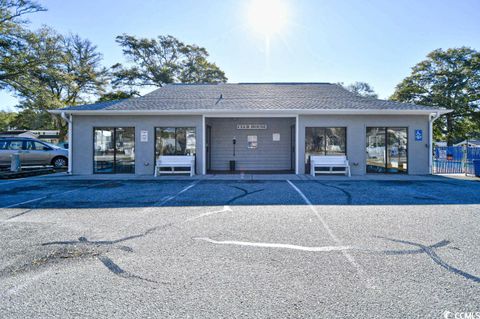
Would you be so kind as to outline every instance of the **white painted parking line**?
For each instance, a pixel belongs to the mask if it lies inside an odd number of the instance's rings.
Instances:
[[[24,178],[20,178],[8,180],[4,180],[0,181],[0,186],[5,185],[16,183],[26,182],[37,181],[38,181],[38,179],[34,179],[31,177],[22,177]]]
[[[58,196],[74,192],[82,189],[86,189],[98,186],[105,184],[110,182],[105,182],[97,184],[88,186],[83,186],[75,189],[57,193],[48,194],[48,195],[33,199],[22,202],[9,205],[4,207],[0,207],[0,209],[12,208],[20,205],[29,203],[42,200],[47,198],[52,195]]]
[[[303,246],[290,244],[272,243],[253,242],[235,241],[228,240],[226,241],[219,241],[211,239],[207,237],[196,237],[195,240],[200,240],[208,242],[215,244],[224,245],[231,245],[246,246],[266,248],[275,248],[296,250],[314,252],[323,252],[340,251],[349,250],[353,247],[345,246],[323,246],[317,247],[313,246]]]
[[[197,180],[186,187],[174,195],[166,197],[167,198],[162,199],[158,205],[155,205],[156,207],[165,205],[166,203],[174,199],[183,193],[187,191],[192,188],[200,182],[200,180]]]
[[[47,175],[31,176],[18,178],[6,180],[0,180],[0,186],[2,185],[6,185],[14,183],[18,183],[24,181],[29,182],[34,181],[41,181],[51,177],[53,177],[57,174],[63,174],[61,173],[52,173],[54,174]]]
[[[47,196],[42,196],[44,197],[41,197],[25,201],[18,203],[3,207],[1,208],[13,208],[13,207],[37,201],[47,198]]]
[[[225,207],[221,210],[220,210],[209,212],[204,213],[193,217],[189,218],[182,223],[188,222],[201,218],[208,216],[225,212],[232,212],[232,208],[231,210],[230,206],[223,206]]]
[[[315,207],[303,192],[289,180],[287,181],[290,185],[302,198],[309,207],[310,209],[315,215],[334,242],[339,246],[343,246],[343,244],[339,238],[335,235],[326,222],[322,216],[320,215]],[[371,278],[367,274],[363,267],[356,262],[352,255],[347,252],[348,251],[343,250],[342,253],[349,263],[356,269],[358,274],[364,283],[367,288],[377,288],[373,284]]]

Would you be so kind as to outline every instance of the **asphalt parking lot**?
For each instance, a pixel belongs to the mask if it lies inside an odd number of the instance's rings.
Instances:
[[[441,178],[435,180],[363,181],[277,180],[273,181],[159,180],[67,180],[31,179],[0,182],[0,318],[67,318],[90,317],[162,318],[171,317],[211,318],[228,317],[263,318],[394,318],[423,317],[444,318],[445,314],[460,312],[480,312],[480,182]]]

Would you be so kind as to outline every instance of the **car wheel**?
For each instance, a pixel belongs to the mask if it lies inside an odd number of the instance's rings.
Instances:
[[[52,160],[53,167],[54,166],[56,168],[61,168],[66,166],[67,164],[67,159],[64,157],[57,157]]]

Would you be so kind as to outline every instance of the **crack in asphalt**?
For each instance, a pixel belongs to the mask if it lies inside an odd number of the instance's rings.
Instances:
[[[420,248],[419,249],[407,250],[386,250],[382,251],[383,254],[390,255],[399,255],[416,254],[425,253],[424,249]],[[425,246],[430,249],[444,247],[452,243],[448,240],[443,240],[433,245]],[[391,240],[389,238],[381,237],[377,237],[389,240]]]
[[[344,189],[340,187],[337,186],[324,183],[321,182],[317,180],[314,181],[314,182],[323,186],[328,187],[341,191],[346,197],[346,203],[347,205],[351,205],[352,203],[352,194]]]
[[[49,251],[40,256],[35,257],[28,261],[20,265],[12,265],[7,267],[0,270],[0,277],[4,277],[8,275],[14,275],[21,272],[25,272],[33,268],[37,268],[49,264],[58,262],[62,260],[73,259],[79,259],[91,257],[95,257],[103,253],[95,247],[88,249],[85,247],[78,247],[66,248],[62,247],[62,248]]]
[[[113,246],[118,249],[129,252],[134,252],[131,247],[122,245],[118,246],[116,245],[120,243],[131,240],[144,237],[157,231],[166,229],[170,227],[174,227],[175,223],[170,223],[159,226],[156,226],[148,229],[142,233],[128,236],[112,240],[90,240],[84,236],[79,237],[77,240],[55,241],[42,243],[41,246],[62,245],[81,245],[104,246]],[[99,255],[98,258],[106,268],[114,274],[121,277],[139,279],[150,282],[157,282],[125,271],[111,259],[104,255]],[[263,191],[264,189],[249,191],[243,188],[236,186],[230,186],[243,192],[242,194],[232,198],[226,203],[231,203],[239,199],[252,194]],[[171,200],[183,192],[183,190],[176,195],[161,199],[159,206],[160,206]],[[203,214],[193,219],[186,219],[188,221],[211,215],[209,214]],[[220,211],[232,211],[229,207],[225,206],[224,210]],[[191,188],[190,185],[187,189]]]
[[[436,264],[450,272],[461,276],[469,280],[471,280],[477,283],[480,283],[480,277],[470,274],[462,270],[457,268],[450,265],[441,258],[433,249],[446,246],[451,242],[447,240],[441,241],[433,245],[427,246],[422,244],[404,240],[389,238],[387,237],[377,236],[375,237],[395,242],[413,246],[417,247],[420,249],[410,250],[388,250],[383,252],[384,254],[391,255],[415,254],[420,253],[424,253],[433,260]]]
[[[26,214],[29,213],[35,209],[37,208],[35,207],[36,208],[31,208],[24,211],[20,213],[14,215],[7,218],[6,220],[10,220],[21,216]],[[44,199],[47,197],[43,198]],[[39,201],[41,201],[40,199]]]
[[[103,182],[97,184],[88,186],[84,186],[70,190],[59,193],[52,193],[42,197],[28,201],[24,202],[25,203],[31,202],[35,201],[36,202],[35,206],[24,211],[9,217],[5,220],[11,220],[31,212],[38,208],[38,205],[43,201],[51,198],[54,196],[64,195],[65,194],[74,192],[80,190],[85,190],[94,187],[98,187],[110,183],[108,182]],[[3,208],[9,208],[21,205],[23,203],[18,203],[20,204],[16,204],[5,207]]]
[[[148,229],[144,232],[139,234],[127,236],[114,240],[104,240],[92,241],[83,236],[78,238],[78,240],[61,241],[57,241],[42,243],[41,246],[60,245],[85,245],[98,247],[101,246],[112,246],[123,251],[129,252],[133,252],[133,249],[131,247],[122,245],[117,246],[118,243],[120,243],[138,238],[144,237],[156,231],[166,229],[174,225],[173,223],[169,223],[164,225],[160,226],[153,227]],[[157,283],[156,281],[139,276],[131,273],[124,270],[119,266],[111,259],[104,255],[99,254],[98,258],[106,268],[116,275],[124,278],[131,279],[138,279],[143,280],[149,282]]]
[[[402,255],[421,254],[425,253],[429,257],[438,265],[452,273],[459,275],[469,280],[480,283],[480,278],[450,265],[441,258],[434,250],[435,249],[445,247],[449,245],[452,242],[446,239],[431,245],[425,245],[409,241],[389,238],[380,236],[375,237],[391,241],[419,247],[418,249],[404,250],[383,250],[379,251],[351,246],[333,246],[315,247],[303,246],[281,243],[273,243],[251,242],[241,241],[223,240],[225,241],[216,240],[206,237],[193,237],[194,240],[199,240],[214,244],[227,245],[234,245],[251,247],[270,248],[274,249],[281,248],[295,250],[300,250],[310,252],[334,252],[348,250],[355,250],[370,253],[389,255]],[[459,248],[453,247],[451,249],[457,249]]]
[[[142,277],[129,272],[123,269],[110,258],[105,255],[110,249],[95,249],[104,246],[112,246],[117,249],[128,252],[134,252],[131,247],[119,244],[128,241],[147,236],[157,231],[161,231],[185,222],[222,212],[231,211],[230,207],[227,205],[247,196],[264,191],[264,189],[250,190],[239,186],[227,185],[242,192],[241,194],[233,197],[226,201],[226,205],[223,210],[201,214],[197,216],[178,223],[169,223],[162,225],[149,228],[143,232],[111,240],[90,240],[86,237],[82,236],[76,240],[54,241],[42,243],[41,246],[61,245],[70,245],[79,246],[69,251],[68,249],[55,251],[51,252],[47,255],[33,260],[30,264],[24,266],[25,270],[33,265],[37,267],[52,262],[67,258],[95,257],[112,273],[117,276],[128,279],[136,279],[154,283],[159,283],[153,280]],[[407,245],[414,246],[416,249],[394,250],[373,250],[350,247],[343,247],[343,249],[362,251],[369,253],[380,253],[386,255],[401,255],[426,254],[434,263],[452,273],[463,277],[480,284],[480,277],[474,275],[452,266],[443,260],[435,251],[435,249],[446,247],[451,243],[449,240],[443,240],[431,245],[425,245],[411,241],[389,238],[388,237],[376,236],[378,238]],[[314,182],[323,186],[335,189],[342,192],[345,196],[347,205],[352,204],[352,194],[341,187],[317,181]],[[198,183],[194,183],[175,195],[169,196],[155,202],[153,206],[159,207],[163,205],[197,184]],[[303,247],[283,244],[284,248],[290,248],[304,250],[316,250],[322,251],[326,248],[312,247]],[[12,219],[30,212],[38,207],[39,203],[44,199],[49,198],[54,195],[52,193],[39,201],[36,206],[7,219]],[[247,244],[242,243],[243,246],[260,246],[269,248],[271,245],[280,246],[277,244],[263,243]],[[66,193],[98,186],[99,184],[83,187],[65,192]],[[93,250],[84,249],[83,245],[88,246],[94,246]],[[6,274],[6,268],[0,271],[0,277]],[[338,246],[334,249],[329,250],[338,250]],[[194,238],[204,240],[204,238]],[[212,243],[215,241],[208,239]]]
[[[353,195],[348,191],[343,188],[334,185],[321,182],[317,180],[307,178],[306,180],[314,181],[316,183],[323,186],[333,188],[342,192],[346,197],[346,204],[351,205],[353,201]],[[407,185],[409,186],[415,183],[415,185],[422,185],[421,183],[417,183],[412,181],[381,181],[382,186],[388,185],[389,186],[400,186]],[[418,196],[419,192],[417,189],[416,195],[411,196],[415,199],[433,201],[438,201],[442,199],[436,196],[432,196],[422,193]],[[451,183],[445,182],[437,182],[440,183],[455,185]]]
[[[54,245],[75,245],[79,244],[94,245],[114,245],[126,241],[132,240],[138,238],[144,237],[148,235],[157,231],[166,229],[175,225],[172,223],[168,223],[163,225],[154,227],[148,229],[144,232],[139,234],[127,236],[114,240],[102,240],[92,241],[83,236],[78,238],[78,240],[58,241],[48,242],[40,244],[43,246]],[[126,247],[125,245],[120,247]],[[132,248],[127,247],[130,249]]]
[[[243,188],[242,187],[229,185],[231,187],[239,190],[242,191],[243,194],[236,196],[227,201],[226,204],[227,205],[231,204],[237,200],[241,198],[243,198],[249,195],[251,195],[262,191],[265,189],[261,189],[253,191],[249,191]]]
[[[116,244],[135,239],[144,237],[157,231],[166,229],[171,227],[175,227],[174,223],[169,223],[159,226],[151,227],[142,233],[128,236],[113,240],[102,240],[92,241],[83,236],[79,237],[77,240],[57,241],[42,243],[41,246],[60,245],[90,245],[98,247],[101,246],[113,246],[118,249],[129,252],[133,252],[132,247],[121,245],[116,247]],[[106,268],[116,275],[125,278],[129,278],[140,279],[145,281],[157,283],[157,282],[125,271],[108,257],[103,255],[99,255],[98,258]],[[156,202],[153,207],[159,207],[178,196],[199,183],[200,182],[196,181],[174,195],[163,198]]]
[[[153,283],[157,283],[159,282],[153,280],[142,277],[131,273],[124,270],[114,262],[113,261],[113,260],[108,257],[104,255],[101,255],[97,257],[108,270],[114,274],[120,277],[128,279],[137,279]]]

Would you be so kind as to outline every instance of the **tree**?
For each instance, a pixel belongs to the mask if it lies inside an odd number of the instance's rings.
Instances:
[[[435,139],[442,139],[446,138],[448,145],[452,145],[455,141],[466,139],[468,133],[480,132],[480,53],[468,47],[446,49],[438,49],[428,54],[426,59],[413,67],[411,74],[398,85],[391,99],[398,101],[445,108],[454,110],[436,121],[434,127]]]
[[[108,71],[100,63],[102,58],[101,54],[97,52],[96,47],[90,41],[83,39],[76,35],[63,36],[48,28],[42,28],[28,39],[28,52],[43,63],[30,67],[29,72],[21,74],[14,79],[5,80],[6,85],[17,94],[20,99],[19,108],[44,113],[49,110],[88,102],[91,96],[103,93],[108,79]],[[66,137],[67,125],[56,116],[56,121],[60,131],[60,139]]]
[[[32,36],[30,32],[24,28],[28,21],[24,19],[25,15],[46,10],[34,1],[24,0],[0,0],[0,89],[6,86],[5,81],[14,81],[17,77],[26,72],[32,67],[43,63],[28,53],[28,41]]]
[[[116,40],[122,48],[124,54],[131,63],[130,67],[120,64],[116,64],[112,68],[115,79],[112,83],[116,86],[120,86],[125,85],[130,87],[147,86],[156,86],[161,87],[166,84],[178,82],[183,83],[219,83],[228,81],[225,74],[217,65],[208,61],[207,59],[209,55],[205,48],[194,45],[187,45],[172,36],[159,36],[155,39],[137,38],[134,36],[124,34],[117,37]]]
[[[14,124],[13,123],[16,117],[17,113],[13,112],[0,111],[0,131],[6,131],[13,127],[14,127]]]
[[[25,23],[25,20],[19,19],[24,15],[40,11],[44,11],[47,10],[34,1],[28,0],[0,0],[0,28],[10,23]]]
[[[365,97],[374,98],[378,98],[378,96],[375,92],[373,88],[368,83],[364,82],[356,82],[347,86],[344,86],[347,90],[358,95]]]
[[[113,91],[102,94],[97,100],[96,102],[101,102],[112,101],[117,100],[130,98],[135,96],[139,96],[139,92],[134,90],[130,91],[115,90],[117,91]]]
[[[48,113],[40,110],[30,109],[25,109],[18,113],[17,112],[15,117],[11,123],[11,126],[17,129],[34,130],[43,129],[47,129],[56,130],[58,127],[57,123],[53,117]]]

